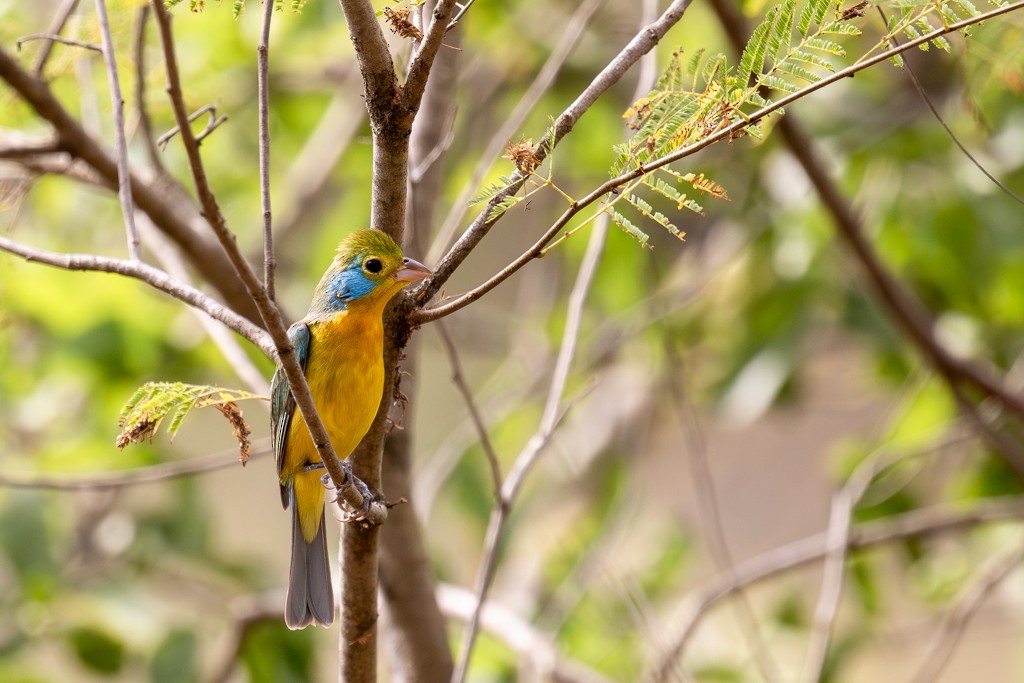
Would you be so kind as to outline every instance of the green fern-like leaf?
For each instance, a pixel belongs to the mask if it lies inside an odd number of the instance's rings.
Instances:
[[[833,4],[831,0],[811,0],[804,8],[801,13],[798,25],[798,31],[801,37],[806,37],[810,31],[811,26],[820,24],[828,10]]]
[[[611,220],[629,235],[638,241],[641,246],[646,246],[649,240],[649,236],[641,230],[626,217],[617,211],[612,207],[608,207],[607,211]]]
[[[493,183],[482,189],[477,195],[476,195],[470,199],[467,203],[470,206],[489,200],[506,187],[506,185],[501,183]]]
[[[194,385],[177,382],[149,382],[137,389],[121,410],[118,423],[121,430],[115,443],[120,449],[130,444],[152,439],[162,423],[168,418],[166,432],[172,440],[185,418],[193,409],[211,406],[219,410],[231,424],[233,433],[238,441],[242,463],[248,459],[250,444],[248,439],[249,429],[235,403],[239,400],[266,398],[246,391],[202,385]]]
[[[495,220],[511,207],[519,203],[524,198],[511,195],[504,198],[489,211],[486,221],[490,222]]]

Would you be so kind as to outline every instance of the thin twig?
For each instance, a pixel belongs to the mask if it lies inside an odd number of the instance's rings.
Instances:
[[[64,0],[55,15],[53,20],[48,28],[47,34],[52,35],[59,35],[63,29],[71,15],[77,7],[78,0]],[[32,73],[36,78],[40,78],[47,62],[52,52],[54,42],[52,40],[45,44],[37,57],[33,66]]]
[[[131,179],[124,122],[124,101],[121,92],[115,54],[105,0],[96,0],[96,9],[102,40],[104,60],[106,67],[111,95],[117,156],[118,180],[118,196],[121,206],[126,230],[127,248],[130,260],[141,260],[141,254],[138,231],[135,220],[135,210],[131,184]]]
[[[261,207],[263,219],[263,253],[264,271],[263,286],[269,299],[275,301],[275,279],[276,259],[274,250],[270,188],[270,142],[269,119],[269,86],[268,82],[270,29],[275,3],[269,0],[265,0],[260,40],[257,50],[257,69],[259,148],[259,168]]]
[[[195,475],[239,465],[238,448],[236,447],[208,455],[181,461],[165,463],[116,472],[94,473],[77,473],[73,475],[47,475],[0,473],[0,487],[65,491],[100,490],[165,481],[176,478]],[[253,445],[249,460],[270,454],[269,439],[264,439]]]
[[[447,354],[452,371],[452,381],[463,397],[472,422],[475,428],[489,465],[495,490],[495,496],[500,497],[502,488],[502,475],[499,461],[490,439],[489,434],[471,390],[466,382],[458,352],[443,322],[439,321],[437,329]]]
[[[138,11],[133,29],[134,56],[136,73],[135,92],[135,98],[144,145],[151,164],[156,171],[164,177],[168,176],[162,160],[156,143],[153,129],[146,102],[145,36],[150,10],[149,5],[143,5]]]
[[[977,613],[983,604],[984,600],[1024,559],[1024,543],[1019,542],[1015,545],[1008,548],[988,562],[979,572],[974,581],[964,590],[953,608],[947,612],[943,621],[936,634],[916,675],[911,679],[911,683],[932,683],[938,680],[943,670],[953,656],[956,646],[969,622]]]
[[[197,143],[201,142],[217,128],[229,118],[226,114],[217,116],[217,104],[208,104],[201,107],[187,117],[189,123],[193,122],[205,113],[208,115],[208,121],[204,130],[194,136]],[[180,132],[180,126],[175,126],[160,136],[155,142],[160,149],[164,149],[171,139]]]
[[[916,91],[928,108],[936,120],[945,131],[952,141],[972,164],[987,178],[1006,195],[1018,203],[1024,204],[1024,198],[1013,191],[995,177],[988,170],[965,146],[940,113],[918,78],[909,61],[904,59],[902,66]],[[884,25],[888,25],[888,19],[882,5],[875,5]],[[895,46],[900,43],[894,35],[888,41]]]
[[[455,3],[458,10],[454,17],[453,16],[446,28],[446,32],[454,29],[462,18],[473,4],[474,4],[475,0],[467,0],[463,3]]]
[[[434,262],[440,257],[469,208],[469,202],[487,172],[508,142],[516,133],[542,96],[551,86],[555,78],[581,38],[593,15],[604,4],[605,0],[587,0],[580,4],[570,18],[544,64],[515,107],[491,138],[459,195],[451,205],[451,209],[442,224],[428,253],[428,262]]]
[[[23,44],[29,42],[37,40],[45,40],[51,43],[59,43],[74,47],[78,47],[92,51],[103,53],[104,49],[101,45],[63,37],[55,33],[36,33],[23,36],[16,41],[16,46],[19,51]]]
[[[262,329],[197,289],[174,279],[168,273],[140,261],[112,258],[89,254],[64,254],[39,249],[22,244],[0,235],[0,250],[15,254],[31,262],[36,262],[68,270],[114,273],[140,280],[173,297],[204,312],[212,318],[222,323],[245,338],[271,358],[275,357],[275,348],[268,334]]]
[[[539,255],[545,246],[584,208],[592,204],[620,186],[653,171],[690,156],[720,141],[734,138],[737,133],[810,94],[901,53],[942,36],[1019,9],[1024,8],[1024,0],[1019,1],[940,28],[846,68],[786,96],[707,137],[607,181],[582,198],[574,201],[540,238],[526,251],[491,278],[468,292],[434,307],[413,312],[413,322],[421,325],[457,311],[475,301],[511,276]],[[417,293],[417,300],[422,304],[434,294],[457,266],[498,219],[488,221],[486,217],[497,204],[520,189],[523,182],[521,178],[493,197],[473,223],[435,269],[435,276],[426,280]],[[1024,400],[1010,396],[990,380],[979,376],[972,378],[981,389],[998,397],[1016,412],[1024,417]],[[556,143],[558,138],[560,116],[556,123]]]

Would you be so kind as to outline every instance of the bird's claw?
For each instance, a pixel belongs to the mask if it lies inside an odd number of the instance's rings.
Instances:
[[[344,510],[342,522],[358,522],[367,519],[374,501],[374,497],[369,487],[360,479],[353,474],[349,461],[341,461],[346,474],[346,480],[342,487],[343,490],[350,487],[355,489],[358,493],[362,500],[362,505],[358,509],[354,506],[343,496]]]

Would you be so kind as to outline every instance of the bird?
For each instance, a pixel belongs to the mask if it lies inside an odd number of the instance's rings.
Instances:
[[[304,373],[319,414],[337,455],[347,457],[366,434],[377,412],[384,391],[383,312],[388,302],[405,287],[432,274],[425,265],[404,256],[399,246],[383,231],[370,229],[351,232],[340,244],[337,253],[319,283],[306,316],[289,328],[288,335]],[[325,487],[322,481],[323,465],[296,405],[283,371],[279,365],[271,382],[271,435],[283,506],[291,512],[292,540],[285,623],[292,630],[314,624],[330,627],[334,618],[334,600],[324,526]]]

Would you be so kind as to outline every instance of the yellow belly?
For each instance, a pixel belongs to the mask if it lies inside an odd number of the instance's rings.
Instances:
[[[307,380],[319,413],[337,455],[343,459],[347,457],[367,432],[375,416],[382,397],[384,373],[380,314],[370,315],[350,311],[329,321],[310,323],[311,340],[306,369]],[[303,535],[308,542],[314,538],[319,527],[324,498],[324,489],[320,482],[323,470],[304,471],[305,466],[322,461],[309,436],[305,423],[297,409],[290,423],[281,473],[281,483],[293,482]]]

